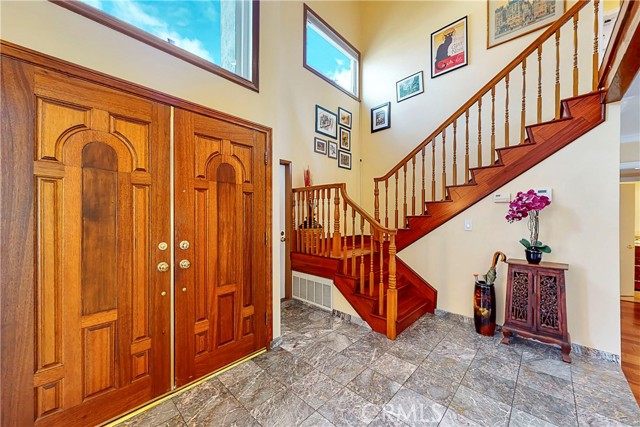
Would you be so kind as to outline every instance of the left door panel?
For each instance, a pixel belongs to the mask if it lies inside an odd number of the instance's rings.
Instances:
[[[170,243],[169,202],[169,107],[45,69],[2,58],[2,166],[4,175],[2,189],[2,243],[23,237],[20,251],[26,259],[11,267],[2,287],[2,337],[3,379],[2,425],[75,426],[95,425],[170,390],[170,271],[159,272],[157,264],[171,261],[169,250],[159,250],[159,242]],[[19,394],[20,407],[13,407],[6,392]],[[6,332],[20,344],[9,346]]]

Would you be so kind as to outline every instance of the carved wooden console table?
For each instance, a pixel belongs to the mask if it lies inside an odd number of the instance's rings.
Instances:
[[[568,264],[542,262],[538,265],[528,264],[525,260],[509,259],[507,290],[505,309],[505,322],[502,329],[504,337],[501,343],[509,345],[509,339],[512,334],[517,334],[527,338],[534,338],[542,342],[560,345],[562,349],[562,361],[571,363],[570,353],[571,349],[570,337],[567,327],[564,272],[568,269]]]

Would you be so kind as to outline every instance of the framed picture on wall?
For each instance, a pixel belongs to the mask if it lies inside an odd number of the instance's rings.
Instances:
[[[315,138],[314,139],[314,151],[317,153],[323,154],[327,155],[327,141],[317,137]]]
[[[371,109],[371,133],[390,128],[390,102],[387,102]]]
[[[352,157],[351,153],[341,150],[339,150],[338,155],[338,166],[341,168],[347,169],[351,170],[351,161]]]
[[[337,142],[329,141],[328,142],[328,157],[332,159],[337,159],[338,148],[337,147]]]
[[[335,113],[329,111],[318,105],[316,105],[316,123],[315,130],[317,133],[325,135],[335,139],[337,136],[337,117]]]
[[[435,78],[454,70],[462,67],[468,64],[468,48],[467,25],[467,18],[466,16],[436,31],[431,34],[431,77]]]
[[[397,82],[396,87],[397,102],[400,102],[424,92],[423,83],[423,73],[424,72],[420,71]]]
[[[340,144],[340,148],[344,150],[350,151],[351,146],[350,145],[350,138],[351,136],[350,131],[345,128],[341,127],[340,128],[340,139],[339,137]]]
[[[348,111],[339,107],[338,111],[339,123],[341,125],[349,129],[351,129],[352,125],[352,114]]]
[[[487,0],[487,48],[491,48],[524,35],[541,28],[550,24],[560,17],[565,11],[565,0],[552,0],[536,2],[525,1],[493,0]]]

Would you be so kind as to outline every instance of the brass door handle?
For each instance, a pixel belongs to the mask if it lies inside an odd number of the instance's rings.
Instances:
[[[182,259],[179,264],[180,268],[185,269],[186,269],[190,268],[191,264],[189,260],[185,259]]]
[[[160,262],[157,266],[158,271],[163,272],[165,272],[169,270],[169,264],[166,262]]]

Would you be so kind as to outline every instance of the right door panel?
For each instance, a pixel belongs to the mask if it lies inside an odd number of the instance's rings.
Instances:
[[[264,134],[235,124],[178,109],[175,111],[175,162],[176,320],[176,385],[181,386],[265,347],[266,343],[266,280],[269,274],[266,261],[267,199],[266,195],[267,179],[264,157],[266,143]]]

